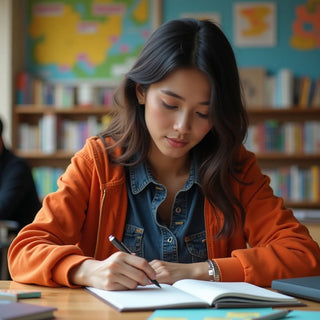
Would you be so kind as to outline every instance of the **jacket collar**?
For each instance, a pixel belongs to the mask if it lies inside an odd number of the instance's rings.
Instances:
[[[144,190],[150,183],[160,186],[159,182],[156,179],[152,174],[151,170],[145,162],[144,162],[134,167],[130,167],[128,171],[129,175],[129,182],[132,194],[137,194]],[[198,164],[196,155],[193,152],[192,160],[192,164],[191,166],[188,180],[183,190],[187,190],[191,188],[194,184],[198,184],[200,187],[200,182],[198,176]]]

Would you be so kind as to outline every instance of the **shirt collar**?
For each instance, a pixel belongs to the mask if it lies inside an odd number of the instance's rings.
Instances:
[[[137,166],[133,167],[129,167],[129,179],[131,190],[133,194],[138,194],[143,190],[151,183],[160,186],[160,184],[155,178],[152,174],[146,163],[142,162]],[[193,153],[192,160],[192,164],[191,166],[188,180],[183,189],[184,190],[188,190],[195,184],[200,185],[198,174],[198,163],[197,158],[195,153]]]

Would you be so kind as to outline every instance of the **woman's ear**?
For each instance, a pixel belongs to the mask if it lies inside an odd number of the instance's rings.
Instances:
[[[145,91],[140,84],[136,84],[136,93],[137,99],[139,104],[141,105],[145,104]]]

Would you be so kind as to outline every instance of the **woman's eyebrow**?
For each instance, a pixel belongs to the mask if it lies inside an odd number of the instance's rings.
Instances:
[[[161,89],[161,92],[165,94],[181,100],[184,101],[185,101],[185,99],[179,95],[167,89]],[[199,102],[199,104],[204,105],[209,105],[210,103],[209,101],[205,101],[203,102]]]

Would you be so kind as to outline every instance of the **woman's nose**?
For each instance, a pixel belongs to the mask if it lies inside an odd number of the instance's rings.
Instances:
[[[174,125],[174,129],[180,132],[187,132],[190,130],[191,126],[191,118],[189,114],[185,112],[178,112],[176,116],[175,122]]]

